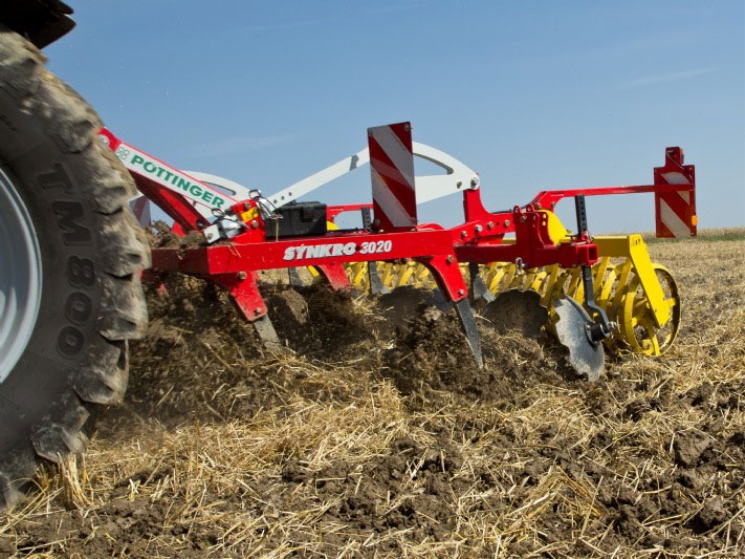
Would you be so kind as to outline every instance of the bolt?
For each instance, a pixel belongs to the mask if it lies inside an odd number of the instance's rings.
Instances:
[[[487,229],[489,230],[491,230],[495,227],[494,222],[490,221],[487,224]]]
[[[259,227],[259,224],[257,220],[252,220],[251,225],[252,228],[255,229]]]
[[[535,209],[540,210],[542,207],[540,203],[535,203]]]
[[[475,233],[478,234],[482,232],[483,231],[483,227],[480,225],[476,225],[475,228]]]
[[[451,255],[449,255],[446,259],[446,263],[448,264],[452,264],[454,260],[454,257]]]
[[[408,124],[407,123],[404,127],[404,128],[406,131],[410,131],[411,130],[411,126]]]
[[[511,223],[509,219],[508,219],[504,221],[504,225],[506,229],[507,228],[510,227],[510,223]]]
[[[458,295],[459,296],[463,296],[465,292],[463,291],[465,290],[461,289],[457,291]]]
[[[520,218],[521,223],[525,223],[527,221],[527,217],[525,215],[521,215]]]
[[[259,307],[258,307],[254,309],[254,314],[256,315],[260,315],[262,311],[263,310]]]
[[[462,181],[457,181],[456,185],[459,190],[462,186]]]
[[[247,275],[245,271],[242,271],[237,274],[238,279],[242,281],[246,279],[247,277]]]
[[[250,203],[246,202],[243,207],[244,207],[244,211],[247,211],[251,208]]]
[[[466,231],[462,231],[460,235],[460,236],[462,239],[467,237],[467,233]]]
[[[478,177],[473,177],[470,182],[472,187],[474,187],[478,186],[479,182],[479,181]]]

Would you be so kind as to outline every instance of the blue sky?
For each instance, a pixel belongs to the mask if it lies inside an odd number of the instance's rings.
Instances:
[[[662,165],[665,146],[681,145],[686,151],[686,162],[696,164],[699,224],[703,227],[745,226],[745,5],[744,1],[505,2],[386,0],[376,2],[205,0],[70,0],[79,26],[68,36],[46,49],[51,69],[73,86],[96,108],[115,135],[180,168],[211,172],[272,193],[364,147],[368,126],[411,120],[415,139],[452,154],[481,174],[483,198],[488,209],[499,210],[526,203],[541,189],[651,183],[653,166]],[[651,194],[587,200],[592,232],[654,230],[654,206]],[[370,173],[364,169],[311,197],[330,203],[370,202]],[[462,220],[461,200],[451,197],[421,207],[422,218],[452,226]],[[573,227],[571,201],[559,214]]]

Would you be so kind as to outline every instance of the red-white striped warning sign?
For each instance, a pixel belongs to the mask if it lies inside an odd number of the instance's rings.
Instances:
[[[657,237],[670,238],[670,237],[683,238],[695,237],[697,233],[697,219],[695,201],[695,167],[691,165],[683,165],[683,150],[676,147],[666,149],[666,162],[664,167],[655,169],[655,184],[679,185],[681,189],[672,191],[655,193],[655,201]]]
[[[411,131],[411,126],[409,122],[368,128],[368,136],[372,183],[374,225],[376,229],[388,231],[405,229],[409,230],[417,225],[414,164]]]
[[[141,226],[146,229],[150,227],[152,222],[150,203],[147,197],[141,196],[129,202],[130,206]]]

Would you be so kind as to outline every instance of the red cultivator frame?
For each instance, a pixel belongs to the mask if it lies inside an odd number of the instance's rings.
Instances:
[[[655,170],[653,185],[540,192],[526,207],[515,206],[511,212],[490,213],[481,202],[479,180],[475,174],[465,186],[462,179],[440,187],[437,196],[461,191],[465,216],[464,224],[447,230],[435,224],[418,224],[417,201],[424,197],[415,187],[411,126],[408,122],[368,129],[373,203],[348,206],[281,205],[285,197],[294,200],[298,195],[287,189],[271,200],[252,190],[244,200],[230,195],[223,189],[178,170],[118,140],[105,129],[100,134],[133,174],[140,191],[174,220],[178,231],[202,231],[206,240],[200,247],[153,248],[153,271],[162,272],[177,271],[210,279],[226,288],[246,319],[255,324],[261,337],[268,343],[279,343],[257,283],[259,270],[314,266],[336,290],[351,288],[344,265],[356,262],[415,261],[429,269],[445,299],[453,303],[477,363],[482,365],[479,337],[468,296],[469,290],[459,264],[469,262],[472,294],[489,296],[478,275],[478,264],[512,262],[522,269],[556,265],[566,269],[581,269],[585,296],[584,307],[575,301],[556,306],[562,328],[556,328],[561,341],[577,356],[572,362],[576,369],[594,379],[601,373],[603,360],[602,340],[611,335],[614,325],[593,299],[593,280],[590,267],[600,259],[598,250],[587,230],[583,196],[653,192],[656,198],[658,236],[696,235],[694,167],[684,166],[681,148],[667,148],[665,166]],[[551,210],[563,197],[575,197],[579,233],[569,238],[557,239],[557,220]],[[363,211],[363,227],[350,230],[327,230],[325,223],[344,211]],[[304,215],[320,209],[322,226],[303,229]],[[504,240],[507,234],[514,234],[514,239]]]

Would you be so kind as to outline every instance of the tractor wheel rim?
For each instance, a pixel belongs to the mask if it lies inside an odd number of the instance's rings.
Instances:
[[[0,165],[0,383],[4,382],[21,357],[28,344],[38,317],[41,299],[42,275],[41,254],[38,240],[31,216],[12,181]]]

